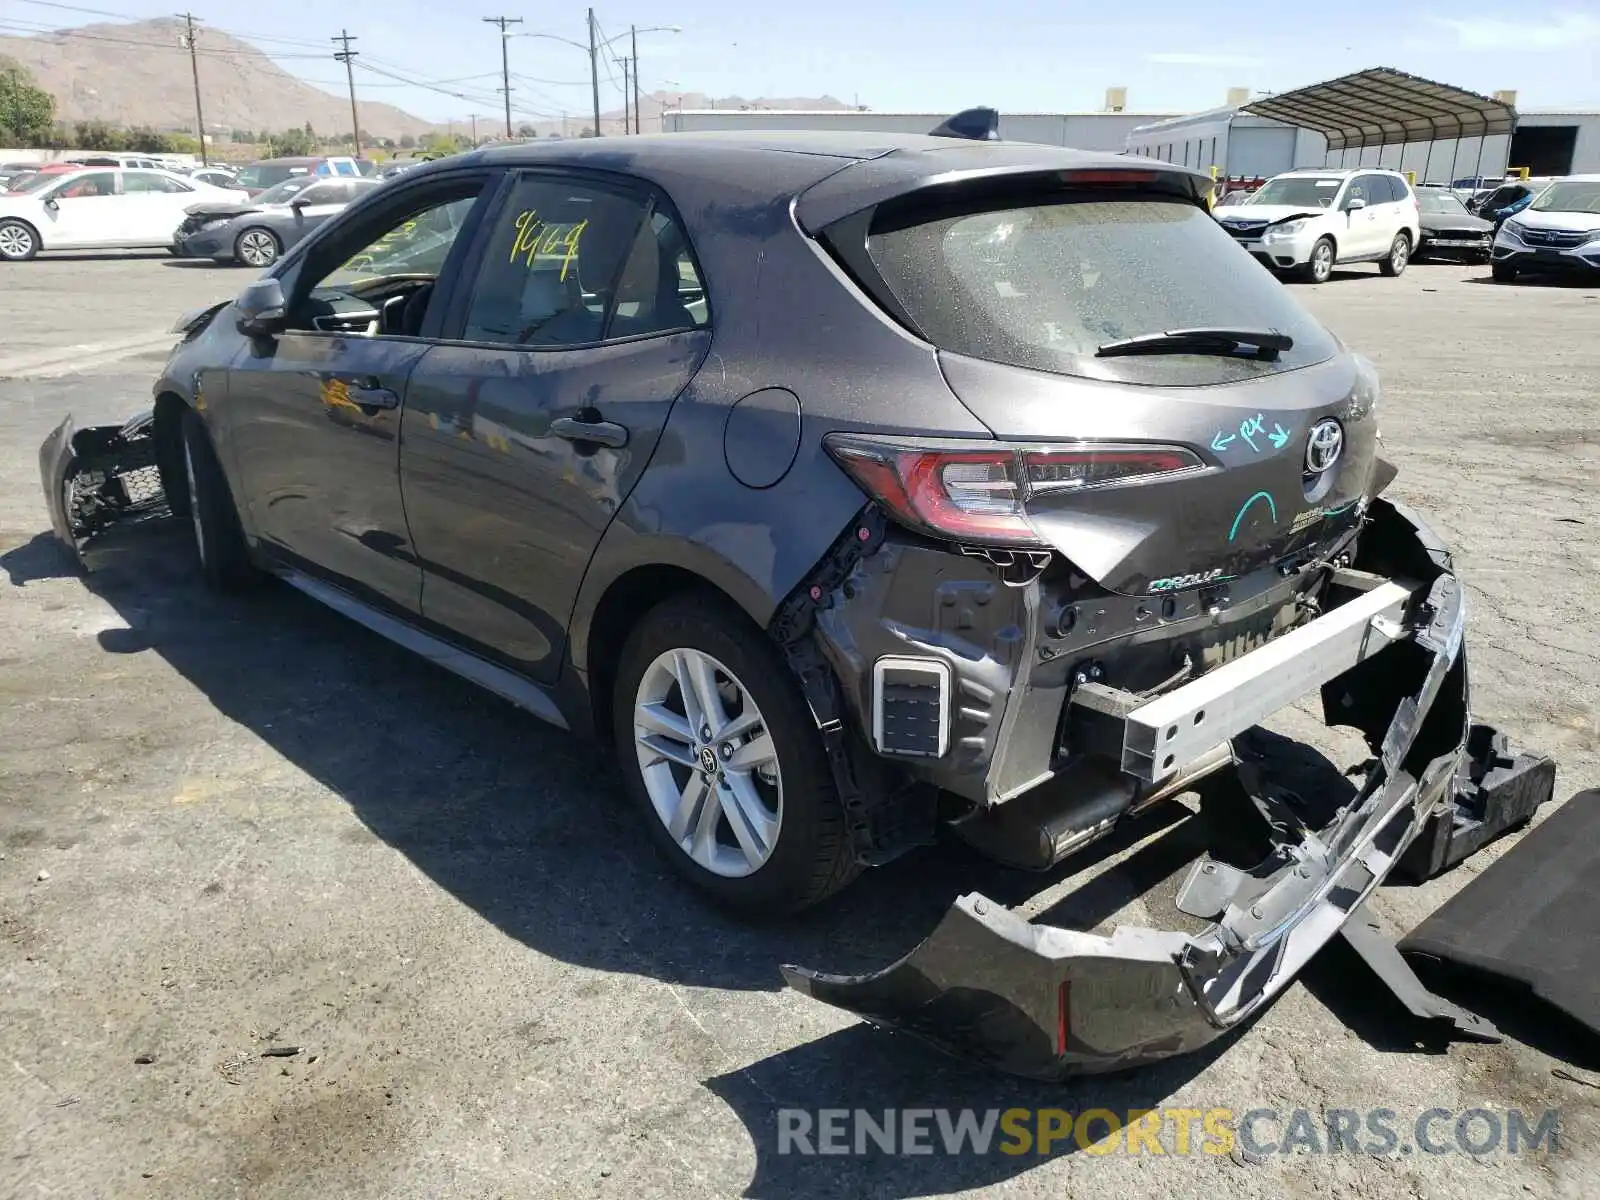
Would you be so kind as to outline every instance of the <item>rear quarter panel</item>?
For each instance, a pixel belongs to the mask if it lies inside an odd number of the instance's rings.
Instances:
[[[767,626],[778,603],[800,583],[867,500],[825,453],[820,439],[835,428],[990,437],[945,385],[933,350],[893,325],[794,224],[791,196],[817,173],[814,155],[767,154],[745,186],[724,177],[711,187],[697,178],[689,154],[682,175],[655,174],[683,216],[705,275],[712,312],[713,342],[705,363],[672,410],[653,459],[596,550],[576,606],[570,638],[574,664],[587,670],[589,626],[595,606],[613,582],[634,567],[664,563],[690,569],[727,592],[758,625]],[[769,487],[746,487],[730,471],[725,433],[736,402],[755,391],[786,388],[800,401],[799,439],[791,468]]]

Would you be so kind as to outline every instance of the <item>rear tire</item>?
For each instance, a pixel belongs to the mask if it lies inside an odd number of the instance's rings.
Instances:
[[[185,409],[181,418],[184,472],[188,493],[188,510],[199,569],[206,584],[217,592],[235,592],[255,581],[257,573],[250,560],[237,512],[225,476],[217,459],[204,423],[195,412]]]
[[[1515,283],[1519,271],[1515,265],[1508,263],[1492,263],[1491,268],[1491,275],[1494,282],[1499,283]]]
[[[1380,272],[1384,277],[1397,277],[1403,274],[1410,260],[1411,252],[1411,243],[1409,234],[1403,231],[1396,235],[1387,257],[1380,262]]]
[[[1331,276],[1335,259],[1335,247],[1331,239],[1322,236],[1313,246],[1309,260],[1302,269],[1302,277],[1313,284],[1325,284]]]
[[[38,233],[26,222],[16,219],[0,220],[0,260],[12,262],[29,261],[37,255],[40,246]]]
[[[821,736],[793,675],[778,650],[740,611],[715,596],[696,594],[667,600],[644,616],[624,646],[616,678],[612,715],[618,758],[641,817],[661,854],[682,877],[718,904],[757,917],[780,916],[813,905],[851,881],[858,870]]]

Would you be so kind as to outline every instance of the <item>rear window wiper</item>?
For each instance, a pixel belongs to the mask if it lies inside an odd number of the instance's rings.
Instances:
[[[1276,358],[1279,353],[1292,348],[1294,340],[1288,335],[1273,330],[1256,331],[1201,327],[1147,333],[1106,342],[1097,348],[1096,356],[1106,357],[1175,353],[1203,354],[1221,356],[1245,356],[1267,359]]]

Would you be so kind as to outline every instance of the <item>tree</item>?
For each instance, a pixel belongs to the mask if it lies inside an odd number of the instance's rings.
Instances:
[[[402,136],[399,140],[399,146],[403,149],[414,149],[417,145],[417,138],[409,133]]]
[[[537,137],[537,131],[531,124],[523,123],[518,126],[516,130],[516,136],[520,138],[529,139]]]
[[[268,142],[267,152],[270,157],[301,157],[315,154],[318,148],[316,138],[304,129],[293,129],[271,137]]]
[[[55,110],[54,99],[50,94],[34,86],[31,76],[7,60],[0,60],[0,142],[21,147],[44,145],[52,139]]]
[[[112,151],[128,150],[127,137],[124,131],[113,127],[104,121],[93,120],[74,122],[72,140],[77,148],[87,150]]]

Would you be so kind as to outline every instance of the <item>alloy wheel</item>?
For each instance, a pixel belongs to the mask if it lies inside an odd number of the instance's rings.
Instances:
[[[641,774],[654,812],[680,850],[705,871],[731,879],[751,875],[769,861],[779,837],[783,812],[783,786],[776,747],[752,694],[724,664],[706,653],[691,649],[675,649],[660,654],[643,674],[636,692],[633,714],[635,745]]]
[[[13,223],[0,227],[0,256],[15,260],[26,259],[34,250],[33,237],[23,225]]]
[[[1409,258],[1409,243],[1405,237],[1399,235],[1392,246],[1390,258],[1391,267],[1397,274],[1404,270]]]
[[[1320,282],[1328,279],[1331,275],[1333,260],[1332,246],[1323,241],[1313,248],[1312,272],[1315,279]]]
[[[246,264],[256,268],[270,266],[277,256],[277,246],[271,234],[263,230],[250,230],[241,236],[239,243],[239,254]]]

